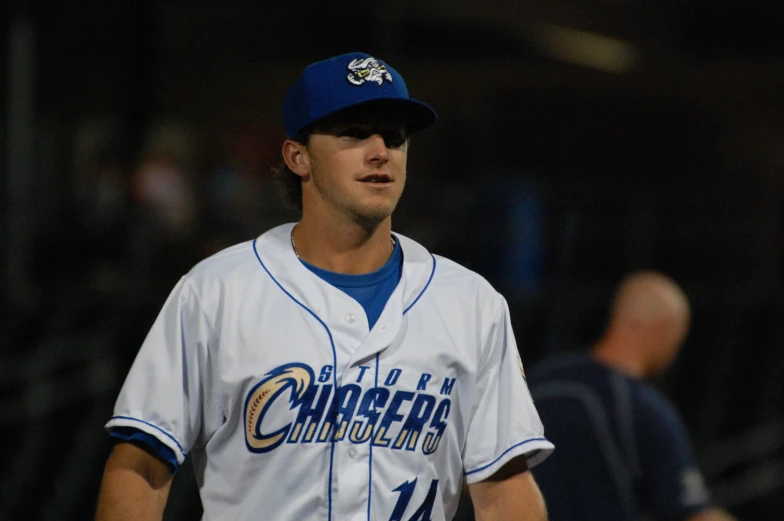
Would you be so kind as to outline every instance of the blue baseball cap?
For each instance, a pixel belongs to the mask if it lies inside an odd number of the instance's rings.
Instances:
[[[427,104],[409,97],[407,86],[401,75],[386,63],[367,54],[355,52],[333,57],[307,66],[286,94],[283,104],[284,131],[289,138],[296,138],[307,127],[327,116],[334,114],[345,109],[363,104],[381,102],[393,107],[400,114],[409,134],[432,127],[438,121],[435,111]]]

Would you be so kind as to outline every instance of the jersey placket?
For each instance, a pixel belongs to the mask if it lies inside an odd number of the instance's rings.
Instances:
[[[382,385],[379,381],[378,353],[391,344],[400,327],[402,299],[398,292],[391,298],[373,330],[368,332],[364,311],[357,303],[357,309],[348,308],[338,311],[345,314],[343,322],[335,319],[333,332],[337,356],[337,387],[350,384],[360,385],[364,393],[369,389]],[[332,489],[333,519],[352,521],[371,520],[373,507],[372,485],[373,435],[366,441],[355,443],[348,434],[339,442],[334,443]]]
[[[354,443],[350,441],[350,433],[346,433],[341,441],[332,443],[331,508],[330,521],[358,521],[367,519],[367,511],[369,472],[369,443]],[[361,386],[363,391],[374,386],[375,361],[359,366],[348,366],[357,349],[368,335],[367,319],[361,306],[352,299],[340,299],[339,303],[330,310],[329,325],[335,345],[336,365],[334,369],[335,395],[337,397],[339,388],[344,385],[354,383]]]

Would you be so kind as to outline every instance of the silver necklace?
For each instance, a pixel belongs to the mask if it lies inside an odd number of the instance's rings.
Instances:
[[[300,257],[294,240],[293,233],[292,231],[290,238],[291,236],[291,244],[296,257],[299,259]],[[394,248],[396,244],[396,242],[394,236],[390,236],[391,245],[392,245],[394,252]]]

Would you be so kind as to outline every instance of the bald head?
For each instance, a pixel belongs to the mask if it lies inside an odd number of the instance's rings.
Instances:
[[[625,278],[619,286],[613,300],[610,322],[605,336],[598,346],[609,358],[632,367],[636,367],[638,376],[650,377],[655,376],[665,369],[675,358],[688,330],[690,314],[688,299],[680,287],[670,278],[658,272],[645,271],[634,273]]]
[[[639,327],[643,327],[664,322],[670,322],[674,323],[687,321],[689,316],[689,304],[686,296],[678,285],[670,278],[660,273],[654,272],[637,272],[626,277],[620,285],[614,297],[612,311],[612,321],[625,323]]]

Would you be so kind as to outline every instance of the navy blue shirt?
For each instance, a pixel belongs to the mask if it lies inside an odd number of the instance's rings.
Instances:
[[[544,360],[529,371],[527,380],[548,439],[558,447],[547,460],[532,470],[545,498],[551,521],[622,521],[638,519],[641,513],[653,513],[666,521],[686,519],[709,505],[708,494],[694,460],[690,439],[675,409],[661,393],[648,383],[631,378],[594,360],[586,354],[561,356]]]
[[[369,274],[353,275],[340,274],[321,269],[308,263],[301,261],[307,268],[327,282],[340,289],[360,303],[365,311],[370,329],[373,327],[402,276],[403,262],[403,255],[399,241],[395,241],[393,252],[387,262],[378,270]],[[135,428],[113,428],[109,435],[116,440],[137,443],[153,453],[170,465],[175,472],[178,468],[179,464],[173,451],[159,441],[155,437]]]

